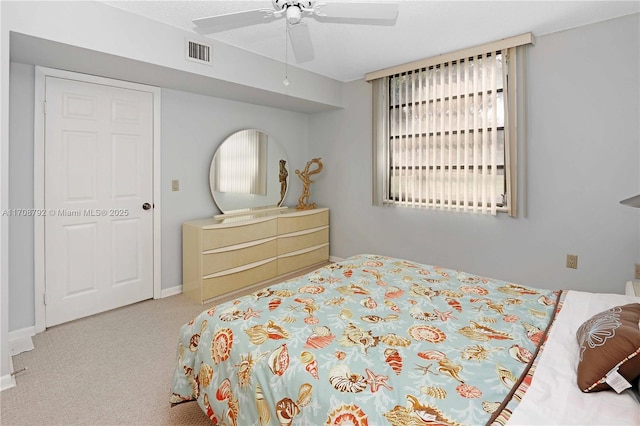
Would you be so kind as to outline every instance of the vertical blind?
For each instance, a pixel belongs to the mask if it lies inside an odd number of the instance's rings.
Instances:
[[[506,191],[504,168],[504,115],[502,55],[499,51],[467,58],[389,77],[389,201],[405,205],[488,212],[495,213]]]
[[[233,143],[225,143],[221,145],[216,154],[215,161],[216,175],[216,191],[249,194],[266,195],[266,135],[258,130],[245,130],[234,135]]]
[[[528,34],[374,73],[366,78],[373,82],[374,148],[374,203],[381,204],[495,214],[501,210],[515,216],[515,198],[517,115],[515,89],[516,45],[532,43],[532,34]]]

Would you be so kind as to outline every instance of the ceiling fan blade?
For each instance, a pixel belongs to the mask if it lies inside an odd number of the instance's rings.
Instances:
[[[358,20],[367,21],[395,21],[398,14],[398,3],[394,2],[382,2],[378,3],[359,1],[361,2],[345,2],[317,3],[314,7],[315,11],[314,15],[321,18],[328,18],[323,20],[330,20],[335,22],[339,19],[345,19],[351,22]]]
[[[200,34],[207,34],[217,32],[248,26],[271,22],[282,15],[276,15],[272,9],[256,9],[254,10],[244,11],[208,17],[193,20],[193,23],[197,26],[193,29]]]
[[[302,22],[294,25],[290,25],[288,29],[289,39],[291,43],[296,61],[298,63],[308,62],[314,58],[314,50],[309,30],[307,25]]]

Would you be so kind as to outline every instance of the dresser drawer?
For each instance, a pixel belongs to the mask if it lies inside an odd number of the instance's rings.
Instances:
[[[304,214],[297,216],[283,216],[278,218],[278,232],[280,235],[312,228],[327,226],[329,223],[329,214],[328,210],[323,210],[316,213]]]
[[[214,297],[227,293],[273,278],[277,276],[277,261],[274,259],[268,262],[236,272],[230,271],[230,273],[210,278],[203,279],[202,284],[202,300],[205,301]]]
[[[236,226],[223,227],[212,229],[204,229],[202,232],[202,247],[203,251],[229,246],[276,236],[278,224],[276,218],[248,224],[243,224]]]
[[[303,231],[289,234],[278,237],[277,250],[278,255],[284,254],[323,244],[328,243],[329,239],[329,228],[325,227],[314,231]]]
[[[253,263],[277,256],[277,241],[274,236],[271,240],[261,240],[264,242],[250,243],[224,248],[224,251],[217,251],[203,254],[203,263],[202,272],[203,276],[213,274],[224,270],[236,268],[240,266]]]
[[[182,287],[185,295],[200,303],[204,303],[225,294],[242,290],[254,285],[281,278],[292,272],[298,272],[306,268],[317,266],[329,259],[329,209],[321,207],[313,210],[298,210],[294,208],[276,209],[272,211],[189,220],[183,224],[183,283]]]
[[[278,275],[282,275],[317,264],[327,261],[329,258],[329,245],[328,244],[309,251],[304,251],[300,253],[281,257],[278,258]]]

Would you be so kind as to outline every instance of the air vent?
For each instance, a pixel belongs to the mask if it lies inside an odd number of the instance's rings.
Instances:
[[[212,65],[212,50],[211,46],[192,40],[187,39],[185,42],[185,49],[186,59],[192,61],[208,65]]]

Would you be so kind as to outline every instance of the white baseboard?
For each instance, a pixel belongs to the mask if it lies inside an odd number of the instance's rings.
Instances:
[[[161,298],[164,298],[180,294],[183,292],[183,287],[182,285],[178,285],[173,287],[162,289],[161,296]]]
[[[8,340],[11,357],[24,352],[30,351],[34,349],[32,338],[35,334],[35,326],[32,326],[10,332],[9,331]]]
[[[6,374],[8,375],[1,376],[0,379],[0,391],[5,391],[3,390],[9,389],[16,386],[16,382],[14,376],[10,374]],[[9,358],[9,370],[13,372],[13,363],[11,358]]]
[[[334,256],[330,256],[329,260],[332,262],[340,262],[344,260],[345,259]]]
[[[0,391],[5,391],[3,390],[9,389],[16,386],[16,382],[14,377],[11,374],[3,376],[0,379]]]

